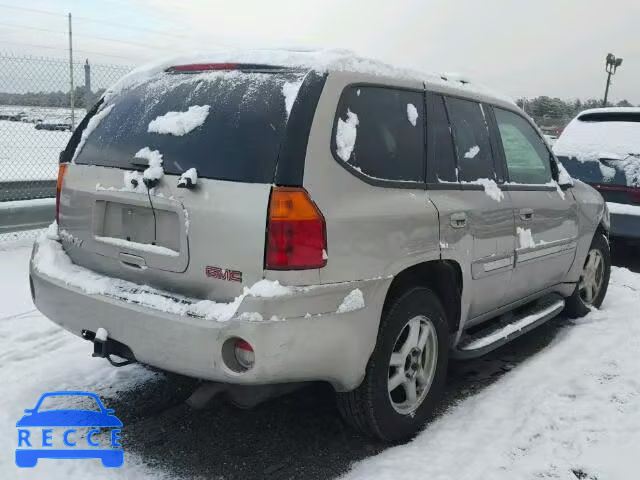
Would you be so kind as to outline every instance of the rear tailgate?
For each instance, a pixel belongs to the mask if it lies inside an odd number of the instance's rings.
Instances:
[[[306,73],[298,71],[245,72],[235,70],[181,73],[165,72],[144,83],[122,92],[101,106],[86,130],[87,134],[65,176],[60,199],[60,229],[65,248],[74,262],[109,275],[194,296],[226,301],[242,293],[243,287],[253,284],[263,276],[266,220],[270,193],[290,110],[292,85],[299,87]],[[198,173],[194,188],[178,188],[180,175],[193,167]],[[160,154],[163,170],[149,176],[158,184],[145,186],[142,182]]]

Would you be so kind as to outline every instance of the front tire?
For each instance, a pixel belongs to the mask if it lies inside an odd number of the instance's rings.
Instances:
[[[383,312],[376,346],[368,363],[364,380],[355,391],[337,394],[339,411],[348,423],[367,435],[394,442],[408,439],[417,433],[431,415],[443,392],[446,376],[449,340],[448,325],[442,305],[438,298],[430,289],[422,287],[412,287],[392,301],[390,307]]]
[[[566,299],[564,313],[571,318],[577,318],[585,316],[590,311],[590,307],[600,308],[607,292],[610,275],[611,265],[611,261],[609,245],[605,236],[599,232],[595,234],[588,252],[579,281],[572,295]]]

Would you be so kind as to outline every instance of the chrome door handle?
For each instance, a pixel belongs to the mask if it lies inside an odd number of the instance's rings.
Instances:
[[[529,208],[522,208],[524,209],[520,209],[519,213],[520,217],[523,221],[528,221],[532,220],[534,216],[534,212],[533,209]]]
[[[454,228],[463,228],[466,226],[467,218],[465,213],[463,212],[457,212],[459,213],[455,213],[451,214],[450,219],[451,226]]]

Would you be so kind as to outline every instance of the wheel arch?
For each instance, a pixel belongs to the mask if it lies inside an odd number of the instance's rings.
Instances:
[[[383,310],[383,316],[394,299],[410,287],[421,286],[430,288],[437,296],[441,302],[446,314],[450,333],[456,333],[459,327],[461,316],[461,299],[463,288],[462,270],[459,264],[452,260],[434,260],[416,264],[403,270],[395,276],[386,293]]]

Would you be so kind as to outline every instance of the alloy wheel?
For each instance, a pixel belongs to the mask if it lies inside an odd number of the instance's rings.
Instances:
[[[426,398],[435,375],[438,355],[438,347],[437,334],[432,321],[423,316],[415,316],[408,321],[396,339],[389,363],[388,382],[388,388],[389,398],[394,409],[402,415],[409,415],[416,411]]]
[[[581,299],[586,305],[591,305],[598,296],[603,286],[604,272],[605,263],[601,252],[597,249],[593,249],[589,251],[586,259],[584,269],[578,285]]]

